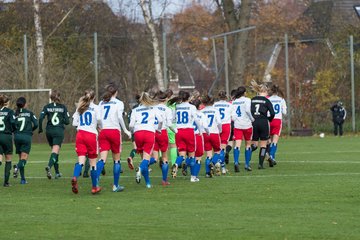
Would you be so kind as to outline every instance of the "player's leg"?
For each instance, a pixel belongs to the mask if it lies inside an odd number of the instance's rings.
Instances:
[[[4,187],[9,187],[10,185],[9,183],[10,173],[12,165],[12,154],[5,154],[5,159],[4,176]]]
[[[134,136],[132,136],[132,140],[133,148],[130,152],[129,157],[127,159],[128,166],[130,170],[133,170],[134,169],[133,160],[136,154],[136,146],[134,138]]]

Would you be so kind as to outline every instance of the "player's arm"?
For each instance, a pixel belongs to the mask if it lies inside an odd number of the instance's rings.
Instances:
[[[120,103],[118,107],[118,120],[122,129],[126,135],[130,138],[131,138],[131,134],[126,127],[123,117],[124,106],[123,103]]]
[[[76,110],[72,117],[73,118],[72,125],[72,126],[77,127],[78,127],[79,123],[79,112],[77,110],[76,108]]]
[[[32,128],[32,131],[36,130],[38,128],[39,124],[37,119],[33,113],[31,113]]]
[[[131,132],[135,131],[134,130],[134,128],[136,121],[136,115],[135,117],[136,113],[137,112],[132,112],[130,119],[129,127]]]
[[[271,122],[273,119],[275,115],[275,112],[272,104],[267,98],[266,100],[266,105],[268,109],[269,117],[268,115],[268,120]]]
[[[256,121],[255,120],[251,112],[251,101],[249,98],[249,101],[246,101],[245,106],[245,112],[251,121],[252,122]]]
[[[38,132],[41,133],[43,132],[43,128],[42,128],[44,117],[45,119],[46,113],[46,109],[45,106],[40,114],[39,119],[39,128]]]
[[[347,115],[347,113],[345,108],[343,108],[344,112],[343,120],[345,120]]]
[[[219,111],[217,111],[215,115],[215,119],[217,123],[217,126],[220,134],[222,131],[222,126],[221,117]]]
[[[287,108],[286,103],[284,99],[282,99],[281,103],[282,109],[282,113],[283,115],[287,115]]]
[[[69,125],[70,121],[70,118],[69,113],[65,105],[64,108],[64,123],[65,125]]]

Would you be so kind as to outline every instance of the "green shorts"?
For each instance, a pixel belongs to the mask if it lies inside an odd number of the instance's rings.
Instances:
[[[12,134],[1,134],[0,137],[0,155],[4,155],[3,154],[7,155],[11,155],[13,152],[13,147]]]
[[[167,129],[169,141],[170,144],[175,144],[175,133],[171,130],[169,128]]]
[[[29,154],[31,149],[32,137],[31,135],[23,134],[15,134],[14,140],[16,149],[16,154],[25,153]]]
[[[50,128],[46,129],[46,136],[48,143],[51,147],[55,145],[57,145],[61,146],[62,143],[64,139],[64,130],[59,128]]]

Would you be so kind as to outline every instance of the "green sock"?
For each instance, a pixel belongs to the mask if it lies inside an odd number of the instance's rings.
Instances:
[[[170,148],[170,155],[171,163],[174,164],[175,164],[175,163],[177,156],[177,148]]]
[[[10,172],[12,167],[11,162],[10,160],[10,162],[6,161],[4,171],[5,174],[4,183],[8,183],[9,182]]]
[[[55,154],[54,152],[55,156],[56,162],[55,160],[54,165],[55,173],[57,174],[61,173],[59,171],[59,165],[58,160],[59,158],[59,154]]]
[[[51,168],[55,163],[57,159],[56,160],[56,155],[58,154],[54,153],[51,153],[48,164],[48,167]]]
[[[18,164],[18,167],[20,171],[21,179],[24,180],[25,180],[25,170],[26,160],[20,160]]]
[[[133,158],[134,158],[136,153],[136,149],[132,149],[130,153],[130,157]]]

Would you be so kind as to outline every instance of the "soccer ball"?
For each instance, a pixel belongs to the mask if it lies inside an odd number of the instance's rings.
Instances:
[[[319,136],[320,138],[324,138],[325,136],[325,134],[324,133],[320,133]]]

